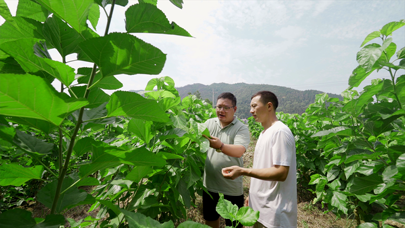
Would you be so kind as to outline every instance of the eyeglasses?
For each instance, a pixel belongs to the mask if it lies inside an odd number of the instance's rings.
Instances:
[[[229,107],[227,106],[215,106],[217,110],[221,110],[221,109],[225,111],[229,111],[230,109],[234,107],[234,106]]]

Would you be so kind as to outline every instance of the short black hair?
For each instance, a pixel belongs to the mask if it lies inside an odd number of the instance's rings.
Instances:
[[[225,93],[221,93],[217,98],[217,100],[222,99],[228,99],[232,101],[232,105],[235,107],[237,103],[236,97],[231,93],[229,92],[223,92]]]
[[[252,99],[257,96],[260,96],[260,98],[259,100],[264,104],[268,104],[266,103],[271,102],[273,104],[274,108],[274,110],[276,110],[278,106],[278,99],[276,95],[273,92],[269,91],[260,91],[256,93],[250,98]]]

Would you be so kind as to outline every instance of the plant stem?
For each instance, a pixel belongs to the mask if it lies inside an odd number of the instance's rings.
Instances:
[[[82,119],[84,111],[84,107],[82,107],[79,112],[78,120],[72,135],[69,145],[68,149],[67,154],[63,168],[60,173],[58,180],[58,183],[53,202],[51,210],[51,214],[55,214],[57,203],[61,194],[61,190],[64,178],[67,172],[68,167],[71,155],[72,155],[73,149],[78,132],[82,123]],[[90,91],[90,87],[94,79],[97,67],[96,63],[95,65],[94,63],[92,71],[84,96],[85,99],[87,99],[89,95]],[[110,25],[114,7],[115,3],[115,0],[113,0],[109,17],[108,18],[107,25],[104,36],[108,34],[109,27]]]
[[[402,105],[399,99],[397,93],[398,95],[395,83],[395,77],[392,73],[391,68],[389,68],[389,70],[391,77],[393,85],[394,91],[395,96],[399,105],[399,108],[402,109]]]

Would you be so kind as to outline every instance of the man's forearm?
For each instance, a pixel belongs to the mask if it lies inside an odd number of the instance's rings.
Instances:
[[[236,157],[238,158],[242,157],[242,156],[246,150],[244,146],[240,145],[224,144],[222,148],[222,152],[227,155],[232,157]]]
[[[255,178],[263,180],[276,181],[285,181],[288,175],[289,167],[287,166],[277,166],[273,167],[260,169],[245,168],[241,168],[241,175],[249,176]]]

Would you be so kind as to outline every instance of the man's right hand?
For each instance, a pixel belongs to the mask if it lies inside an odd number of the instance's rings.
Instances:
[[[245,201],[244,206],[247,206],[248,208],[249,204],[249,196],[248,196]]]

